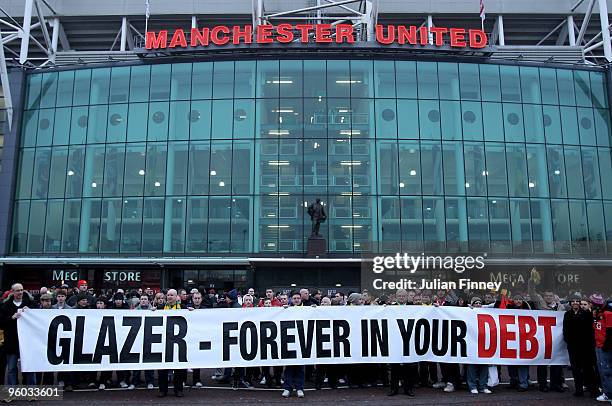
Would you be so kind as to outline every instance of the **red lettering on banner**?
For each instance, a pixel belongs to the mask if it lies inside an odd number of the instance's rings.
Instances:
[[[216,45],[223,45],[227,44],[230,40],[229,35],[230,31],[229,27],[225,26],[215,26],[211,31],[211,41]],[[220,34],[225,34],[221,37],[220,38]]]
[[[292,31],[292,25],[290,24],[285,23],[283,24],[279,24],[277,28],[278,36],[277,38],[276,38],[279,43],[289,43],[293,41],[294,39],[294,35]]]
[[[345,42],[350,43],[355,43],[353,26],[349,24],[338,24],[336,27],[336,43],[341,43]]]
[[[170,48],[174,48],[178,46],[185,48],[187,47],[187,43],[185,35],[183,30],[181,29],[176,29],[174,33],[169,46]]]
[[[469,31],[469,39],[470,47],[473,48],[484,48],[487,44],[487,37],[485,33],[481,30],[478,30],[472,29],[470,30]]]
[[[248,44],[252,44],[252,38],[253,34],[251,25],[245,25],[243,30],[240,26],[233,26],[233,34],[232,43],[235,45],[239,44],[241,39],[242,39],[244,43]]]
[[[511,315],[500,315],[499,318],[500,340],[500,358],[516,358],[517,354],[516,350],[508,348],[508,341],[512,341],[516,340],[516,332],[508,331],[508,324],[515,324],[515,316]]]
[[[427,27],[424,26],[419,28],[420,45],[424,45],[422,46],[428,45],[429,41],[429,32],[427,28]]]
[[[411,45],[417,45],[417,26],[404,27],[406,26],[398,26],[397,29],[398,44],[405,44],[407,43]]]
[[[444,43],[444,34],[448,33],[448,28],[436,27],[430,27],[429,31],[434,34],[435,41],[435,45],[438,46],[442,46]]]
[[[519,347],[519,355],[521,359],[535,359],[538,353],[538,343],[535,336],[537,331],[537,325],[534,318],[530,316],[518,316]],[[527,347],[528,342],[530,348],[528,351]]]
[[[202,46],[208,46],[209,42],[209,28],[203,28],[201,33],[197,28],[191,28],[190,43],[191,47]]]
[[[310,24],[298,24],[294,27],[300,31],[300,42],[303,43],[308,43],[309,41],[309,33],[314,27],[314,25]]]
[[[497,346],[497,331],[495,319],[490,314],[477,314],[478,326],[478,356],[481,358],[491,358],[495,355]],[[489,335],[489,348],[486,348],[486,333],[488,329]]]
[[[333,42],[333,41],[331,37],[331,27],[333,27],[329,24],[317,24],[315,28],[315,42],[320,43],[329,43]]]
[[[380,43],[386,45],[393,43],[395,40],[395,27],[393,26],[388,26],[387,29],[387,34],[385,38],[384,30],[384,26],[380,25],[376,25],[376,40]]]
[[[551,359],[552,351],[552,327],[556,325],[556,318],[547,316],[539,316],[538,319],[538,324],[544,328],[544,343],[545,347],[544,358],[547,359]]]
[[[260,25],[258,26],[257,27],[257,43],[264,44],[268,44],[273,42],[272,33],[273,26],[271,25]]]
[[[465,29],[459,28],[451,28],[450,31],[450,43],[451,47],[457,47],[464,48],[468,45],[467,44],[465,40]]]
[[[146,49],[158,49],[160,48],[165,49],[167,46],[167,40],[168,30],[161,30],[157,36],[156,36],[155,32],[148,31],[146,34]]]

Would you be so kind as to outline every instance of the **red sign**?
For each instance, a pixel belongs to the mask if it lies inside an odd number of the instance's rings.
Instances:
[[[163,30],[156,32],[147,31],[146,35],[146,49],[165,49],[206,47],[212,44],[218,46],[248,44],[269,44],[276,43],[285,44],[295,42],[305,44],[313,42],[318,44],[339,43],[356,43],[353,26],[349,24],[339,24],[335,26],[328,24],[280,24],[276,26],[270,25],[258,25],[254,31],[251,25],[229,27],[222,25],[209,28],[193,28],[187,33],[182,29],[176,29],[171,36],[168,30]],[[450,28],[438,27],[424,27],[396,25],[377,25],[375,32],[376,41],[383,45],[397,44],[402,45],[422,46],[431,45],[438,47],[449,45],[453,48],[470,48],[477,49],[484,48],[487,44],[487,37],[485,32],[479,29]]]

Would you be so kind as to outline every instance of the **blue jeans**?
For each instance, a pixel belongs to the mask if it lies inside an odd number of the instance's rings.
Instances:
[[[527,389],[529,385],[529,366],[512,366],[512,365],[507,367],[511,382],[510,381],[511,385],[518,385],[519,388]]]
[[[17,385],[17,376],[18,370],[17,366],[19,355],[17,354],[7,354],[7,373],[6,380],[7,385]],[[35,373],[28,373],[24,372],[23,375],[24,382],[21,384],[28,385],[36,385],[36,377]]]
[[[469,390],[476,389],[480,391],[484,390],[487,386],[488,376],[488,365],[472,364],[467,365],[467,382]]]
[[[293,389],[299,390],[303,390],[304,386],[305,374],[305,367],[298,365],[285,366],[284,377],[284,389],[290,391]]]
[[[604,352],[602,348],[596,348],[597,365],[601,380],[603,391],[607,396],[608,398],[612,398],[612,350]]]

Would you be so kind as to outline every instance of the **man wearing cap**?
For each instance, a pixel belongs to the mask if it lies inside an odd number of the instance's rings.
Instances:
[[[88,293],[88,284],[86,280],[79,280],[77,284],[78,294],[72,296],[67,300],[67,304],[72,307],[75,307],[77,300],[77,296],[82,293],[86,295],[90,309],[95,306],[95,299],[92,295]]]

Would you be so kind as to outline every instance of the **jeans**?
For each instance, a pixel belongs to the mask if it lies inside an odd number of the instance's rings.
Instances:
[[[529,366],[514,366],[510,365],[512,366],[508,366],[508,372],[510,377],[510,381],[511,385],[518,385],[519,388],[527,389],[529,385]]]
[[[553,365],[549,367],[543,365],[537,366],[537,378],[539,387],[541,388],[548,387],[547,382],[548,368],[550,368],[550,389],[558,389],[562,387],[563,381],[563,373],[562,366],[558,365]]]
[[[487,386],[488,376],[488,365],[472,364],[467,365],[467,382],[469,390],[476,389],[480,391],[484,390]]]
[[[6,381],[7,385],[17,385],[17,376],[18,370],[17,366],[19,355],[17,354],[7,354],[7,372]],[[27,373],[22,373],[24,381],[22,384],[27,385],[36,385],[36,377],[35,373]]]
[[[140,370],[136,370],[132,371],[132,381],[131,383],[136,386],[140,385],[142,383]],[[154,370],[146,370],[144,371],[145,383],[146,385],[150,384],[154,384]]]
[[[284,376],[284,389],[290,391],[293,389],[299,390],[303,390],[304,386],[305,374],[305,367],[302,365],[291,365],[285,367]]]
[[[607,396],[608,398],[612,398],[612,351],[605,351],[601,348],[596,348],[597,365],[599,372],[601,380],[603,391]]]

